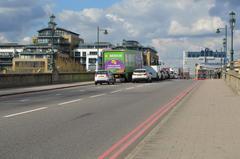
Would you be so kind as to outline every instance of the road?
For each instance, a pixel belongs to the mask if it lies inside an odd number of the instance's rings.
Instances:
[[[139,83],[135,84],[129,83],[125,83],[113,85],[105,85],[97,86],[91,85],[51,91],[4,97],[0,98],[0,158],[13,159],[82,159],[91,159],[96,158],[100,155],[112,145],[146,119],[158,109],[193,83],[191,80],[171,80],[151,83]]]

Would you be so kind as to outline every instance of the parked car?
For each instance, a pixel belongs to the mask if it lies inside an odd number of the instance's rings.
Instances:
[[[161,74],[158,68],[157,69],[157,65],[156,67],[154,66],[143,66],[143,68],[147,70],[147,73],[148,71],[151,75],[152,80],[157,80],[157,81],[161,78]]]
[[[135,69],[132,75],[132,82],[144,81],[147,82],[152,82],[152,76],[150,72],[149,72],[145,69]]]
[[[162,76],[161,75],[161,80],[165,80],[168,79],[168,75],[169,76],[166,70],[162,70],[160,71]]]
[[[97,83],[101,84],[105,83],[110,84],[115,84],[115,80],[114,77],[110,71],[100,70],[96,72],[95,75],[95,85],[99,84]]]

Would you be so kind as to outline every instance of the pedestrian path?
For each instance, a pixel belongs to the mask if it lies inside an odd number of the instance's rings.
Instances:
[[[93,84],[95,83],[92,81],[88,82],[79,82],[75,83],[61,84],[48,85],[40,86],[29,87],[19,88],[4,89],[0,89],[0,97],[2,96],[13,95],[27,93],[39,92],[44,91],[59,89],[74,87]]]
[[[137,147],[127,158],[130,159],[236,159],[240,158],[240,153],[239,149],[240,145],[240,96],[238,96],[227,86],[223,80],[206,80],[201,82],[200,86],[189,96],[177,106],[175,110],[168,115]]]

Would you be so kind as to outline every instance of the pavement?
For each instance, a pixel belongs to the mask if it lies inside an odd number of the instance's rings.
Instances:
[[[78,82],[74,83],[60,84],[46,85],[40,86],[26,87],[18,88],[4,89],[0,89],[0,97],[3,96],[16,95],[20,94],[33,93],[37,92],[48,91],[52,90],[68,88],[82,86],[94,84],[93,80],[88,82]]]
[[[234,94],[232,90],[227,86],[223,80],[204,80],[206,81],[201,81],[199,87],[195,88],[195,91],[189,95],[170,112],[151,132],[135,149],[126,159],[204,159],[235,159],[240,158],[240,153],[239,149],[240,145],[240,96]]]

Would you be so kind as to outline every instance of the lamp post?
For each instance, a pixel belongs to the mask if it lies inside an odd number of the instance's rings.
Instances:
[[[230,69],[233,70],[233,60],[234,62],[233,56],[234,52],[233,47],[233,33],[236,22],[236,20],[235,15],[236,17],[235,11],[234,13],[233,11],[229,13],[230,19],[229,21],[231,30],[231,43],[230,58]]]
[[[217,33],[221,33],[221,30],[225,30],[225,38],[223,40],[223,46],[225,54],[224,61],[224,65],[225,65],[227,54],[228,44],[227,35],[228,37],[227,30],[227,26],[226,24],[224,28],[218,28],[216,32]]]
[[[50,22],[49,20],[48,26],[51,30],[51,69],[53,73],[55,70],[55,60],[54,45],[54,37],[57,23],[56,25],[55,20],[56,17],[53,15],[50,16]]]
[[[101,38],[99,37],[100,35],[99,36],[100,32],[103,32],[106,36],[108,33],[109,32],[105,29],[101,29],[98,25],[97,30],[97,60],[96,67],[96,71],[98,71],[99,67],[99,55],[100,57],[99,47],[100,43],[99,45],[100,41],[99,39]]]

